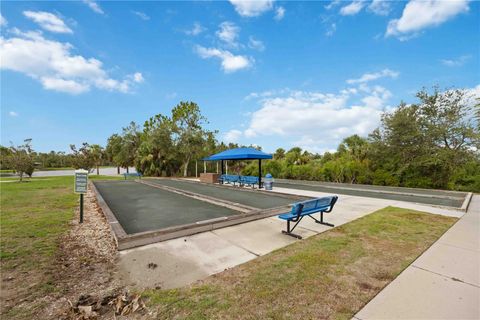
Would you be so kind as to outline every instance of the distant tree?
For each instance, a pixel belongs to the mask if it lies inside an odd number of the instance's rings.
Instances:
[[[178,170],[180,162],[177,157],[178,151],[175,147],[172,137],[172,129],[173,125],[171,119],[164,115],[158,114],[145,122],[142,136],[142,140],[137,152],[137,156],[135,162],[135,166],[138,171],[145,175],[155,176],[172,175]]]
[[[122,146],[118,155],[118,162],[122,164],[122,167],[126,168],[128,174],[130,167],[135,165],[135,160],[137,152],[141,142],[141,133],[140,128],[136,123],[132,121],[128,127],[123,128],[122,135]]]
[[[23,175],[26,174],[31,177],[34,170],[34,162],[32,154],[33,152],[31,145],[32,139],[25,139],[23,145],[17,146],[16,147],[12,144],[10,148],[10,154],[8,158],[9,160],[10,166],[14,171],[18,173],[20,181],[23,181]]]
[[[75,145],[73,144],[69,145],[73,155],[73,165],[75,169],[83,169],[89,171],[95,166],[95,160],[91,151],[91,147],[88,143],[84,142],[81,147],[77,149]]]
[[[121,136],[117,134],[113,134],[113,135],[109,137],[107,141],[107,145],[105,149],[105,156],[108,161],[113,164],[117,167],[117,172],[119,175],[120,171],[120,167],[122,167],[123,166],[121,161],[119,160],[118,156],[121,152],[123,141],[122,137]]]
[[[368,151],[368,143],[367,139],[361,137],[355,134],[344,139],[337,149],[340,154],[348,154],[352,158],[358,161],[362,161],[366,159]]]
[[[10,148],[3,146],[0,145],[0,169],[11,169],[11,163],[10,158],[12,154],[12,152]]]
[[[99,145],[98,144],[94,144],[89,146],[90,150],[89,151],[91,155],[92,159],[93,162],[96,168],[97,175],[99,175],[99,166],[101,165],[103,157],[104,157],[104,152],[103,148]]]
[[[188,165],[192,159],[197,159],[201,153],[207,136],[207,131],[202,127],[206,122],[206,118],[201,113],[199,106],[193,102],[187,102],[181,101],[172,111],[172,121],[174,133],[174,140],[183,164],[183,176],[188,176]]]
[[[300,164],[299,163],[301,157],[302,149],[298,147],[293,147],[295,148],[291,148],[285,155],[285,160],[288,165]]]
[[[471,149],[478,140],[478,132],[473,125],[468,99],[468,92],[464,90],[448,90],[441,92],[435,87],[432,93],[423,90],[416,94],[420,102],[408,105],[402,102],[392,113],[383,114],[381,128],[373,132],[370,137],[372,141],[372,158],[377,168],[381,168],[399,177],[402,184],[406,186],[424,187],[447,188],[456,170],[473,156]]]
[[[477,126],[477,131],[480,132],[480,97],[476,97],[476,99],[475,104],[473,108]]]
[[[285,156],[285,150],[282,148],[278,148],[275,152],[273,156],[274,159],[279,160],[283,159]]]

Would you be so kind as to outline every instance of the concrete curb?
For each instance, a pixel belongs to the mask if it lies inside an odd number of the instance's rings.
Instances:
[[[473,196],[473,193],[471,192],[469,192],[465,198],[465,199],[460,209],[461,210],[465,212],[467,212],[469,205]]]

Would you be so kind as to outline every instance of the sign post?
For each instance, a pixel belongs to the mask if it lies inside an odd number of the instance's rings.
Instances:
[[[83,223],[83,202],[84,194],[87,193],[88,179],[88,170],[79,169],[75,171],[75,182],[74,187],[75,193],[80,194],[80,223]]]

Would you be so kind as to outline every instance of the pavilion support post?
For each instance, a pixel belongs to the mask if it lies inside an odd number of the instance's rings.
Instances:
[[[219,164],[217,160],[216,165],[216,172],[218,175],[219,171]]]
[[[224,160],[221,160],[221,174],[224,175]],[[223,183],[223,178],[222,180],[222,185]]]
[[[195,164],[195,176],[197,179],[198,175],[198,162],[196,159]]]
[[[262,172],[261,163],[261,159],[259,159],[259,189],[262,188]]]
[[[228,173],[228,160],[225,160],[225,171],[227,175]]]
[[[207,171],[207,168],[206,161],[203,162],[204,166],[204,173],[208,172]]]

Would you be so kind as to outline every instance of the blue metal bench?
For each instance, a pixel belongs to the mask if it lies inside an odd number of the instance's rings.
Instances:
[[[303,217],[307,216],[313,219],[317,223],[333,227],[334,225],[323,221],[323,212],[331,212],[334,206],[338,199],[338,196],[330,196],[301,202],[293,204],[291,211],[288,213],[281,214],[278,216],[279,218],[287,221],[287,230],[282,230],[282,233],[292,236],[296,238],[301,239],[302,237],[298,235],[292,233],[295,228],[303,218]],[[318,220],[311,215],[316,213],[320,213],[320,220]],[[290,222],[296,222],[292,229],[290,226]]]
[[[136,172],[134,173],[123,173],[124,179],[127,180],[127,177],[138,177],[140,180],[142,176],[142,174]]]
[[[240,183],[243,187],[243,185],[252,186],[252,188],[259,184],[259,178],[255,176],[240,176]]]
[[[240,176],[236,175],[230,175],[224,174],[223,176],[222,174],[218,180],[220,180],[218,181],[224,184],[228,184],[232,183],[235,185],[236,183],[240,183]]]

